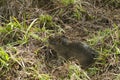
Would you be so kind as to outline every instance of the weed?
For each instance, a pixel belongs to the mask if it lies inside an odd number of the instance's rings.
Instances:
[[[52,17],[49,15],[40,15],[39,19],[40,27],[45,27],[46,29],[53,30],[56,28],[55,25],[56,24],[52,21]]]
[[[119,80],[120,76],[119,72],[120,70],[119,66],[120,58],[120,32],[119,25],[114,25],[113,27],[105,28],[99,28],[103,30],[97,31],[99,30],[97,30],[87,36],[81,36],[81,34],[85,35],[80,31],[85,31],[81,29],[84,27],[86,28],[86,24],[90,24],[90,29],[94,25],[98,26],[100,25],[96,23],[94,24],[95,19],[94,16],[99,17],[109,17],[109,18],[112,23],[112,21],[119,24],[119,10],[117,10],[120,6],[120,0],[92,0],[94,1],[86,0],[34,0],[36,1],[30,0],[31,1],[23,0],[1,0],[0,3],[0,11],[1,9],[0,16],[1,20],[0,25],[0,71],[0,79],[4,79],[4,77],[11,80],[18,79],[22,78],[20,79],[43,80],[51,80],[54,76],[51,71],[53,71],[51,68],[50,72],[46,67],[44,61],[44,57],[45,53],[54,53],[54,51],[53,51],[47,47],[45,42],[47,42],[49,36],[59,34],[65,33],[64,28],[63,30],[64,26],[67,32],[68,30],[67,36],[71,39],[83,40],[87,38],[87,40],[88,44],[92,45],[95,49],[97,49],[100,54],[100,55],[97,59],[97,60],[89,69],[85,71],[81,69],[78,65],[74,64],[70,64],[69,67],[67,65],[67,70],[68,71],[64,70],[64,66],[59,70],[58,71],[58,77],[55,79],[74,80],[88,80],[92,79],[95,80],[93,78],[95,75],[95,79],[103,80],[105,79],[104,77],[110,78],[112,79],[110,74],[113,72],[112,76],[113,74],[115,80]],[[68,25],[72,28],[68,29],[66,28],[67,26],[65,25]],[[117,9],[115,10],[111,10],[110,11],[111,7]],[[64,74],[59,74],[60,71],[62,73],[62,70]],[[111,27],[114,24],[110,23]],[[12,16],[15,15],[16,17],[9,17]],[[62,75],[66,77],[61,78]],[[100,79],[98,79],[102,76],[104,76]],[[38,53],[39,55],[40,53],[39,57],[38,59]],[[21,21],[24,19],[22,23]],[[37,54],[33,54],[36,52]],[[10,78],[12,75],[12,79]],[[59,64],[59,61],[58,63],[55,64]],[[10,18],[10,20],[6,20],[9,19]],[[87,37],[90,36],[90,38]],[[5,46],[5,48],[2,47]]]
[[[0,49],[0,67],[3,68],[1,67],[6,67],[10,64],[8,64],[9,58],[9,56],[6,52],[1,46]]]
[[[22,27],[20,23],[18,22],[16,18],[13,17],[8,24],[4,25],[6,27],[1,27],[0,34],[2,35],[1,38],[2,40],[1,41],[5,44],[6,44],[17,41],[17,40],[21,40],[24,32],[22,31]]]
[[[96,67],[92,67],[94,68],[89,68],[87,71],[88,74],[94,76],[96,74],[97,74],[98,71],[100,71],[100,69]]]
[[[51,76],[48,74],[43,74],[38,71],[40,70],[37,70],[38,66],[37,68],[33,67],[26,67],[25,70],[28,75],[32,75],[31,76],[32,79],[45,80],[51,80]]]
[[[41,27],[40,31],[43,32],[48,33],[46,34],[59,33],[66,32],[61,28],[62,27],[58,25],[54,22],[53,21],[52,17],[49,15],[41,15],[39,19],[40,25],[40,29]]]
[[[96,35],[92,35],[92,38],[87,40],[90,43],[90,45],[97,45],[100,42],[104,43],[106,41],[106,39],[108,39],[110,37],[115,36],[111,34],[116,34],[115,32],[117,31],[117,37],[119,32],[118,31],[119,30],[118,27],[115,24],[113,29],[106,29],[104,31],[102,30],[102,31],[98,31]],[[114,40],[113,40],[113,43],[114,43]],[[115,39],[116,40],[116,39]],[[116,42],[116,41],[115,42]]]
[[[52,17],[49,15],[41,15],[39,19],[40,19],[40,23],[43,24],[48,23],[46,22],[51,23],[52,21]]]
[[[2,41],[4,44],[13,44],[15,45],[18,44],[23,44],[27,43],[29,38],[30,38],[30,30],[33,25],[37,20],[38,19],[33,20],[33,22],[31,22],[31,23],[28,27],[26,23],[26,26],[24,26],[20,23],[19,22],[15,17],[11,17],[11,19],[9,23],[4,27],[0,27],[0,33],[2,36],[1,35]]]
[[[81,69],[78,65],[74,64],[76,65],[70,65],[69,68],[69,74],[70,80],[82,80],[80,79],[86,80],[90,80],[90,78],[85,71]]]
[[[24,34],[23,41],[22,45],[23,44],[27,43],[29,38],[30,38],[30,32],[29,32],[32,27],[37,20],[38,19],[34,19],[28,27],[25,33]]]
[[[120,78],[120,74],[117,74],[115,79],[113,80],[119,80]]]
[[[9,56],[6,52],[1,46],[0,49],[0,72],[1,72],[0,76],[4,75],[9,69],[9,61],[10,57]]]
[[[66,6],[70,5],[75,3],[75,0],[61,0],[61,3]]]
[[[98,46],[98,48],[101,44],[102,46],[98,49],[100,49],[99,51],[100,55],[97,59],[96,65],[100,65],[99,66],[98,68],[94,67],[95,68],[90,68],[88,71],[88,73],[90,69],[90,73],[95,75],[96,73],[104,69],[100,69],[104,67],[103,66],[105,67],[106,65],[113,66],[114,63],[114,65],[119,62],[119,55],[120,53],[119,46],[120,48],[119,43],[119,38],[120,40],[119,35],[119,33],[120,31],[118,26],[114,24],[114,28],[110,29],[111,28],[100,31],[97,31],[99,32],[95,35],[93,35],[94,37],[90,39],[88,39],[88,41],[90,44],[91,45]],[[109,64],[110,57],[114,62],[110,62]]]
[[[118,8],[120,7],[120,1],[118,0],[101,0],[101,1],[104,5],[105,6],[113,7]]]

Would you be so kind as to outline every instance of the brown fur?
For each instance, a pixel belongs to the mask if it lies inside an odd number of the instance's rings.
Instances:
[[[72,57],[73,57],[78,60],[81,66],[83,67],[87,67],[94,62],[96,57],[98,54],[97,52],[92,49],[87,45],[80,42],[73,42],[67,39],[66,37],[62,36],[52,36],[54,37],[50,37],[48,41],[49,42],[49,46],[54,50],[56,51],[58,56],[62,56],[63,57],[67,60]]]

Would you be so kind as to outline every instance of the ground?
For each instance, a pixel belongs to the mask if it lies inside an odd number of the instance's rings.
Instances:
[[[0,7],[0,40],[0,68],[0,80],[57,80],[120,80],[120,24],[120,1],[118,0],[61,0],[36,0],[32,1],[22,0],[23,1],[15,0],[5,0],[0,2],[1,6]],[[60,34],[67,36],[71,40],[83,42],[89,45],[96,50],[100,54],[95,63],[86,70],[81,69],[80,66],[70,61],[65,63],[62,59],[58,59],[55,55],[56,54],[49,46],[47,42],[49,36],[54,35]]]

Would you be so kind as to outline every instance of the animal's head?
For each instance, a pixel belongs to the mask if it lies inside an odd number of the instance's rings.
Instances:
[[[66,45],[68,42],[68,38],[62,35],[63,36],[50,36],[48,40],[49,44],[55,46]]]

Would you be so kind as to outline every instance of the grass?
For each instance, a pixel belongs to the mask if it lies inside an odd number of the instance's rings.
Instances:
[[[8,66],[9,65],[8,62],[10,57],[9,56],[6,52],[1,46],[0,48],[0,67],[3,68]]]
[[[109,6],[110,5],[114,6],[114,7],[120,7],[120,6],[119,6],[120,2],[119,0],[111,0],[107,1],[108,0],[104,1],[104,4]]]
[[[120,32],[119,27],[116,25],[114,25],[114,28],[110,29],[110,28],[100,31],[98,31],[96,35],[91,35],[94,36],[90,39],[88,39],[88,43],[95,46],[101,45],[102,46],[98,48],[100,49],[97,48],[100,54],[99,58],[97,60],[96,65],[98,64],[99,66],[103,66],[105,67],[106,65],[120,67],[115,65],[119,63],[119,53],[120,55],[119,49],[120,45],[119,47],[120,41],[119,43],[120,35],[119,37]],[[98,73],[100,70],[100,73],[103,69],[103,67],[99,67],[99,68],[94,67],[92,68],[91,68],[87,71],[90,71],[90,73],[95,75],[97,71]],[[113,63],[109,63],[109,58],[112,58],[114,62]]]
[[[21,50],[19,53],[19,49],[16,49],[16,47],[14,47],[19,45],[22,46],[27,45],[30,41],[31,40],[33,39],[39,41],[43,41],[41,42],[46,43],[47,39],[50,35],[52,35],[56,34],[57,31],[59,31],[58,35],[59,34],[63,31],[63,29],[52,21],[52,17],[48,15],[41,15],[40,18],[37,18],[35,19],[28,25],[24,23],[24,24],[23,26],[23,22],[19,22],[15,17],[11,17],[11,18],[10,22],[0,27],[1,28],[0,31],[2,42],[1,42],[3,46],[9,49],[7,52],[9,53],[7,55],[6,50],[4,51],[1,47],[0,50],[1,55],[0,53],[1,60],[0,58],[1,65],[1,71],[4,71],[2,75],[1,73],[1,76],[7,75],[7,71],[8,73],[11,69],[12,71],[12,66],[17,67],[17,69],[22,68],[28,76],[29,75],[34,75],[32,76],[30,77],[34,79],[44,80],[48,80],[52,77],[48,76],[50,75],[48,74],[41,73],[40,75],[38,70],[40,69],[37,67],[39,66],[35,64],[35,67],[28,67],[24,66],[27,64],[24,63],[24,59],[22,57],[18,57],[21,53],[20,54]],[[40,27],[35,25],[36,23],[37,25],[40,21],[41,26]],[[56,30],[53,30],[50,28],[47,27],[50,26],[54,28]],[[7,70],[2,69],[2,67],[5,67],[9,69]],[[39,65],[43,65],[41,64],[38,62]],[[10,65],[8,67],[8,64],[10,64]],[[35,55],[39,54],[37,53],[38,54],[33,54]],[[11,65],[10,63],[12,63]],[[38,69],[37,71],[36,69],[37,69]],[[8,61],[9,59],[9,62]]]
[[[65,5],[67,6],[68,5],[74,4],[75,2],[75,0],[61,0],[60,2]]]
[[[88,73],[83,70],[77,65],[70,65],[69,68],[69,74],[70,80],[75,80],[73,79],[79,80],[83,80],[81,79],[86,80],[90,80],[90,77],[86,74]]]
[[[111,79],[119,80],[120,74],[119,75],[120,67],[119,63],[120,61],[120,32],[119,25],[116,23],[112,23],[112,27],[107,28],[105,27],[100,30],[95,30],[88,35],[86,36],[80,37],[81,33],[83,30],[84,29],[77,31],[82,26],[84,28],[87,23],[86,22],[92,23],[88,26],[94,25],[93,23],[96,15],[92,14],[92,12],[87,11],[87,8],[84,3],[80,2],[78,4],[79,0],[62,0],[58,3],[53,2],[55,1],[50,1],[51,4],[47,9],[44,5],[41,9],[45,10],[46,12],[47,13],[40,14],[36,17],[35,15],[32,19],[26,16],[27,17],[22,20],[12,16],[4,22],[4,20],[0,26],[0,57],[0,68],[1,76],[0,74],[1,79],[7,79],[11,80],[19,77],[24,80],[24,79],[29,80],[27,79],[36,80],[51,80],[55,79],[66,80],[99,80],[106,79],[103,77],[107,76],[108,77],[112,77]],[[78,40],[82,38],[85,38],[86,43],[87,43],[100,53],[99,57],[98,57],[96,62],[89,68],[86,70],[81,69],[78,65],[70,63],[66,63],[63,65],[58,66],[59,61],[53,64],[53,68],[50,68],[46,67],[45,60],[45,54],[47,53],[51,53],[52,50],[48,48],[47,43],[48,37],[52,35],[56,35],[59,34],[63,34],[68,36],[68,37],[76,39],[78,36],[79,38]],[[106,4],[115,8],[120,6],[118,5],[120,1],[114,0],[109,0],[111,1],[106,0],[105,1],[100,0],[101,4]],[[69,25],[72,26],[71,30],[67,30],[65,29],[65,25]],[[114,77],[107,75],[108,73],[113,73]],[[4,5],[4,1],[0,1],[0,4]],[[82,20],[85,24],[79,23]],[[35,11],[31,14],[35,14],[37,15]],[[77,26],[76,25],[77,23],[81,24]],[[95,25],[95,27],[100,25],[96,24]],[[47,12],[47,10],[49,10],[52,12]],[[36,12],[40,10],[38,8]],[[105,76],[101,76],[105,74],[107,74]],[[87,2],[91,5],[92,3]],[[56,67],[54,65],[57,63]],[[101,12],[103,11],[100,8]],[[63,7],[61,7],[61,3]],[[97,9],[95,12],[97,13]],[[91,11],[93,8],[92,6]],[[91,13],[92,15],[88,14]],[[82,33],[83,35],[85,32]],[[32,10],[32,8],[29,9]],[[57,21],[56,19],[57,16]],[[107,26],[109,25],[104,25]]]

